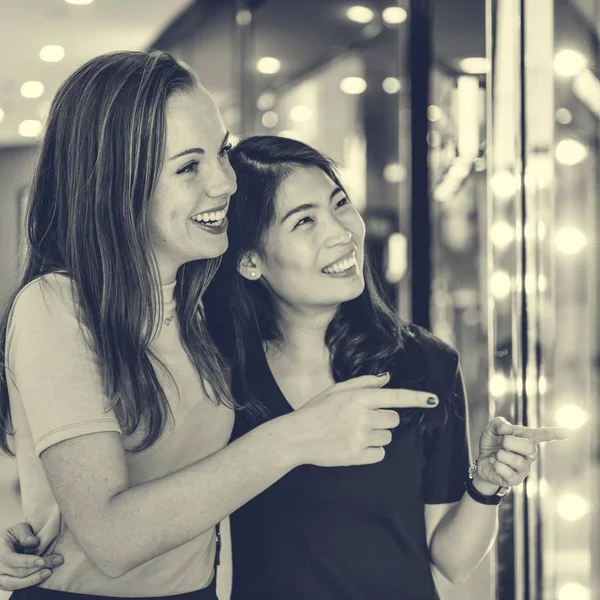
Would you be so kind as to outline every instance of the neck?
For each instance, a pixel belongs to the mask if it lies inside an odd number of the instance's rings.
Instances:
[[[181,265],[176,263],[173,261],[161,259],[161,257],[156,257],[156,264],[160,285],[163,286],[172,284],[176,279],[179,268]]]
[[[279,319],[279,327],[282,337],[281,342],[271,346],[270,350],[282,355],[301,364],[321,364],[324,360],[328,365],[329,359],[329,352],[325,343],[325,336],[327,328],[337,312],[338,306],[309,310],[280,306],[278,311]]]

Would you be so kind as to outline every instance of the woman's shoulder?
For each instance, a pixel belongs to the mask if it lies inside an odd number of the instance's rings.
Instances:
[[[55,316],[60,313],[74,314],[75,310],[73,299],[72,282],[66,273],[60,272],[54,272],[37,277],[22,287],[16,296],[11,309],[12,318],[25,317],[29,320]]]
[[[412,323],[405,323],[400,329],[402,337],[402,349],[408,368],[421,383],[430,382],[436,382],[444,387],[454,382],[459,364],[459,354],[453,346],[442,340],[424,328]]]
[[[457,368],[459,359],[459,353],[453,346],[434,335],[431,332],[420,326],[409,322],[405,327],[406,337],[411,341],[418,344],[428,359],[428,360],[439,366],[447,364],[452,367]]]

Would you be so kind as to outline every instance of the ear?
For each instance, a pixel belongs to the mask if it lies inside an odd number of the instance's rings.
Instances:
[[[242,257],[238,265],[238,273],[243,277],[251,281],[259,280],[262,274],[257,258],[253,252],[249,252]]]

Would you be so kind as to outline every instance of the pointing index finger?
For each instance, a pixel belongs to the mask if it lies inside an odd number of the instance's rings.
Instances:
[[[512,435],[529,439],[536,442],[550,442],[570,439],[573,435],[573,431],[567,428],[555,427],[545,427],[537,428],[517,426]]]
[[[376,409],[409,408],[433,408],[439,404],[439,400],[435,394],[428,392],[424,392],[405,389],[393,389],[386,388],[380,389],[372,390],[371,401],[372,408]]]

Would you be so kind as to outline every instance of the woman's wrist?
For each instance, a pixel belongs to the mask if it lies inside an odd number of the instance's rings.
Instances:
[[[268,442],[271,447],[271,451],[280,459],[282,468],[288,471],[296,467],[306,463],[304,447],[297,431],[293,417],[294,413],[290,413],[271,420],[265,423],[259,427],[267,437]]]
[[[498,485],[489,482],[481,478],[476,472],[473,478],[473,486],[477,491],[483,495],[491,496],[496,494],[500,488]]]

